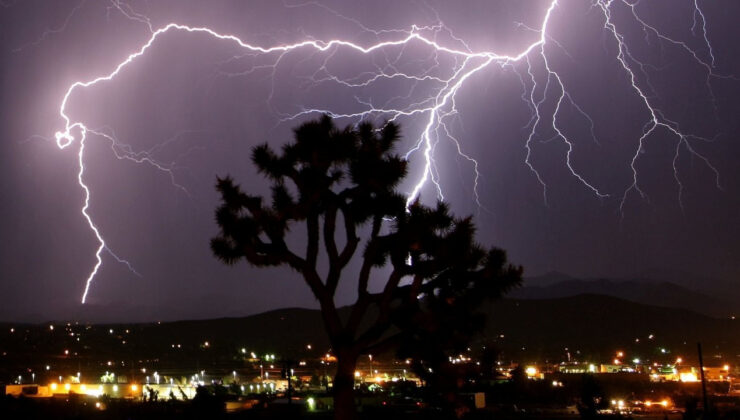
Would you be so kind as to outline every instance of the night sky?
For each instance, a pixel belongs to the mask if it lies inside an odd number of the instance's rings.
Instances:
[[[309,109],[354,115],[375,108],[404,110],[429,107],[455,73],[482,65],[485,59],[465,59],[417,40],[365,54],[339,45],[322,52],[310,46],[284,53],[259,54],[203,32],[167,31],[111,80],[73,90],[65,114],[89,128],[85,141],[83,180],[90,190],[89,213],[112,252],[129,262],[135,272],[106,252],[84,306],[79,303],[99,244],[81,213],[86,194],[78,182],[79,129],[71,130],[77,140],[61,151],[53,135],[66,127],[59,108],[71,84],[107,75],[150,40],[153,32],[172,22],[234,35],[246,43],[265,48],[304,41],[341,39],[367,48],[377,42],[404,40],[412,27],[444,26],[416,32],[445,48],[516,56],[538,40],[550,1],[359,1],[186,1],[0,1],[0,320],[35,321],[76,318],[125,320],[201,318],[250,314],[281,307],[317,307],[306,285],[287,269],[256,270],[243,263],[233,268],[222,265],[211,254],[208,240],[218,232],[212,215],[220,200],[214,189],[216,176],[230,174],[248,191],[264,192],[266,183],[254,170],[249,159],[251,147],[265,141],[277,147],[290,139],[293,127],[320,114]],[[435,161],[432,172],[456,215],[474,214],[480,243],[506,248],[511,261],[524,266],[527,277],[557,271],[578,277],[633,278],[657,271],[680,272],[731,283],[740,279],[740,80],[740,2],[698,1],[705,20],[690,1],[613,2],[609,15],[624,43],[625,60],[659,119],[687,136],[684,141],[664,127],[656,127],[638,147],[642,133],[650,129],[651,114],[618,59],[618,42],[606,27],[604,10],[590,1],[561,0],[549,16],[543,57],[539,46],[517,61],[496,60],[464,79],[451,102],[440,108],[445,125],[431,130]],[[398,116],[404,137],[403,154],[421,139],[431,112]],[[410,154],[411,172],[401,191],[411,192],[425,171],[422,151]],[[562,96],[556,126],[572,145],[569,169],[567,144],[552,127],[553,112]],[[432,204],[439,194],[430,181],[421,190],[422,201]],[[366,113],[365,119],[380,124],[394,113]],[[474,163],[457,153],[454,137],[465,155],[478,161],[477,201]],[[527,164],[527,142],[538,110],[541,118],[529,143],[531,153]],[[340,289],[340,302],[352,302],[351,288]],[[342,126],[359,122],[358,116],[337,119]]]

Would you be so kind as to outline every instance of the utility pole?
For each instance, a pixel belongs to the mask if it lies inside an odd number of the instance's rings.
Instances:
[[[292,380],[292,371],[291,366],[295,363],[291,360],[284,360],[283,363],[282,374],[283,378],[287,377],[288,387],[287,391],[288,405],[292,404],[292,384],[291,386]]]
[[[701,343],[699,341],[697,344],[699,364],[700,371],[701,377],[702,390],[703,400],[703,414],[702,418],[706,418],[709,411],[708,400],[706,390],[706,383],[704,371]]]

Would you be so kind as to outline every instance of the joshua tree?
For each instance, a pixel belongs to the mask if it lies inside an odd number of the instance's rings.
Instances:
[[[300,274],[318,301],[325,327],[337,361],[337,369],[333,383],[335,418],[353,418],[355,411],[353,395],[354,374],[358,357],[363,354],[376,354],[393,347],[413,354],[414,343],[429,342],[430,337],[453,337],[450,319],[463,319],[484,297],[497,297],[520,281],[522,268],[508,265],[504,251],[496,249],[485,250],[474,241],[475,229],[470,218],[454,219],[443,202],[432,208],[416,202],[408,206],[396,187],[406,174],[407,162],[392,151],[399,138],[399,127],[391,122],[377,130],[367,123],[339,130],[328,116],[304,124],[295,129],[295,139],[278,153],[265,144],[253,148],[252,161],[271,184],[271,200],[245,193],[228,177],[218,179],[217,186],[223,201],[215,214],[221,232],[210,242],[214,254],[227,264],[235,264],[243,258],[256,267],[287,265]],[[356,283],[357,301],[341,316],[334,298],[340,281]],[[287,234],[298,226],[305,226],[305,248],[298,252]],[[353,258],[358,258],[359,270],[348,276],[346,268]],[[322,277],[318,267],[321,252],[328,265]],[[377,285],[381,275],[385,286],[375,291],[370,290],[369,284]]]

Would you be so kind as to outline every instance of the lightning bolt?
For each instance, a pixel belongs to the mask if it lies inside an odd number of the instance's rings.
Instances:
[[[643,127],[643,133],[638,140],[638,145],[630,163],[630,167],[633,175],[631,184],[623,193],[620,203],[620,212],[622,212],[629,193],[635,190],[641,197],[646,198],[645,192],[639,187],[636,163],[643,150],[648,137],[661,128],[667,131],[677,139],[672,163],[674,178],[678,186],[678,202],[683,210],[682,194],[683,190],[683,185],[679,177],[677,163],[682,145],[692,155],[701,160],[714,174],[717,189],[721,189],[719,170],[703,155],[697,152],[691,144],[691,140],[698,140],[709,141],[705,138],[694,134],[684,132],[677,122],[665,117],[663,111],[653,104],[645,89],[639,85],[634,67],[636,64],[643,72],[645,65],[631,54],[622,34],[617,27],[612,15],[612,4],[618,3],[629,9],[635,21],[640,24],[644,31],[653,33],[661,40],[685,50],[695,62],[706,70],[706,86],[714,104],[714,97],[710,82],[711,78],[734,78],[733,76],[717,74],[713,68],[714,60],[712,50],[704,29],[703,34],[712,62],[708,63],[700,57],[699,53],[689,47],[685,42],[679,41],[664,35],[654,27],[646,23],[639,15],[636,9],[638,3],[631,4],[625,0],[599,0],[596,4],[603,14],[604,18],[604,28],[613,38],[618,48],[617,60],[628,76],[632,89],[641,100],[650,117]],[[700,15],[704,24],[704,16],[695,0],[695,15]]]
[[[558,0],[550,0],[539,27],[519,26],[538,35],[515,54],[502,54],[492,51],[475,51],[462,39],[454,35],[438,18],[437,24],[403,29],[374,30],[317,2],[283,5],[287,7],[318,7],[343,20],[348,21],[376,39],[374,43],[362,44],[343,39],[318,40],[306,35],[300,42],[267,46],[250,43],[232,34],[224,34],[208,27],[192,26],[172,22],[156,29],[150,19],[120,0],[111,0],[109,8],[147,27],[151,35],[146,42],[104,74],[87,81],[76,81],[66,90],[58,112],[65,126],[55,134],[57,146],[63,150],[78,141],[78,182],[84,193],[84,204],[80,211],[97,239],[96,262],[86,281],[81,301],[85,303],[90,287],[102,264],[102,254],[106,252],[133,270],[131,265],[111,251],[89,213],[91,191],[84,181],[85,167],[84,153],[89,134],[108,141],[115,156],[139,164],[148,164],[168,175],[174,186],[187,193],[186,189],[177,183],[173,170],[176,164],[159,162],[154,157],[155,148],[140,153],[118,139],[111,128],[91,128],[68,114],[67,106],[75,91],[112,81],[167,34],[195,33],[233,44],[241,52],[223,63],[233,63],[247,57],[265,57],[268,63],[256,64],[241,72],[221,72],[224,76],[239,77],[265,70],[271,73],[273,84],[267,102],[272,103],[277,68],[288,54],[299,50],[324,55],[322,63],[305,82],[314,85],[330,84],[348,89],[368,89],[383,81],[398,80],[408,82],[410,87],[406,92],[379,104],[371,98],[354,96],[359,110],[350,113],[327,108],[305,107],[296,112],[281,112],[273,105],[280,123],[319,113],[358,122],[368,119],[419,119],[423,129],[405,156],[409,159],[419,153],[423,162],[421,173],[408,194],[408,204],[417,199],[425,186],[431,184],[440,199],[444,199],[444,189],[435,157],[438,146],[443,141],[451,142],[458,155],[470,164],[474,175],[473,198],[482,209],[478,189],[480,175],[478,161],[463,149],[460,135],[455,134],[450,123],[458,118],[457,97],[474,76],[493,66],[515,73],[521,85],[521,99],[531,111],[523,146],[526,151],[525,164],[542,187],[543,201],[547,205],[547,182],[531,160],[535,140],[544,134],[550,136],[548,141],[560,140],[565,146],[564,166],[581,185],[601,200],[613,195],[580,173],[572,157],[576,142],[562,130],[561,115],[564,107],[571,107],[587,124],[592,140],[598,145],[594,121],[569,93],[563,77],[551,64],[552,55],[559,52],[569,55],[564,46],[551,36],[548,30],[553,16],[560,5]],[[709,41],[706,19],[697,0],[693,0],[693,34],[700,33],[706,53],[691,48],[688,43],[665,35],[641,17],[638,8],[639,2],[630,3],[626,0],[593,0],[590,7],[601,12],[604,30],[618,50],[614,58],[629,81],[633,92],[642,102],[647,118],[632,158],[626,165],[632,173],[632,183],[621,193],[620,212],[630,193],[635,192],[645,199],[646,193],[639,187],[637,162],[649,138],[662,128],[676,138],[673,168],[681,208],[683,185],[679,176],[677,161],[682,149],[700,159],[715,175],[717,187],[720,187],[718,170],[691,145],[693,141],[707,139],[683,131],[678,123],[668,118],[653,102],[653,91],[646,68],[651,67],[633,56],[612,11],[617,7],[624,7],[648,38],[648,33],[664,44],[680,49],[706,71],[706,88],[713,99],[711,80],[715,78],[733,78],[716,72],[714,52]],[[383,62],[375,62],[368,70],[353,77],[341,77],[329,71],[329,63],[346,52],[383,56]],[[425,69],[417,72],[402,70],[398,63],[404,59],[404,51],[415,46],[427,49],[429,54]]]
[[[39,44],[45,40],[49,37],[55,34],[63,32],[69,24],[70,21],[73,17],[82,7],[85,3],[86,0],[82,0],[73,8],[59,27],[55,28],[49,28],[42,33],[35,41],[20,46],[14,49],[13,48],[13,52],[18,52],[26,48],[35,46]],[[8,3],[0,2],[0,6],[5,7],[9,7],[15,3]]]

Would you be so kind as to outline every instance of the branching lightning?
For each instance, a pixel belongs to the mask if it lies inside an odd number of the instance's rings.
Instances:
[[[547,204],[547,182],[531,160],[535,140],[543,134],[566,145],[563,165],[584,188],[600,199],[613,195],[582,174],[572,156],[576,143],[563,131],[561,114],[564,107],[571,107],[583,120],[597,145],[594,121],[583,107],[579,106],[568,91],[564,78],[551,64],[551,56],[556,52],[569,53],[549,32],[553,15],[561,5],[557,0],[550,1],[540,25],[535,28],[520,24],[526,30],[537,34],[536,39],[512,56],[489,51],[474,51],[461,39],[455,36],[441,21],[434,25],[397,29],[374,30],[319,3],[309,2],[285,7],[320,7],[340,19],[351,22],[365,33],[373,35],[377,42],[364,45],[344,39],[318,40],[307,36],[297,43],[266,46],[253,44],[234,35],[221,33],[212,28],[170,23],[156,29],[150,20],[119,0],[111,0],[109,11],[114,10],[146,26],[151,33],[149,39],[135,51],[113,66],[112,71],[87,81],[75,81],[66,91],[59,109],[65,127],[56,133],[57,147],[64,149],[79,141],[79,170],[77,178],[84,193],[84,204],[80,211],[97,239],[96,262],[86,281],[82,301],[86,301],[90,287],[102,264],[104,250],[134,271],[130,264],[111,251],[89,212],[91,192],[85,181],[85,144],[89,134],[109,141],[116,157],[152,166],[168,175],[175,186],[187,192],[186,188],[176,182],[173,163],[166,164],[153,159],[154,149],[138,152],[119,140],[111,128],[90,128],[84,122],[69,115],[67,106],[75,91],[112,81],[127,67],[132,65],[166,34],[195,33],[230,43],[243,52],[243,56],[234,56],[232,61],[247,56],[263,56],[270,60],[268,64],[255,65],[242,72],[224,74],[233,77],[245,76],[262,69],[271,70],[274,83],[275,71],[288,53],[303,51],[324,55],[323,63],[306,82],[312,84],[327,84],[351,88],[371,88],[381,81],[402,80],[411,84],[407,93],[379,105],[369,98],[355,97],[359,111],[349,112],[333,109],[307,108],[291,113],[280,113],[280,121],[291,121],[303,116],[323,113],[352,121],[382,118],[391,121],[402,119],[419,119],[424,128],[405,158],[420,154],[422,161],[421,175],[408,193],[408,203],[418,198],[423,188],[430,183],[440,198],[444,198],[444,188],[434,155],[441,141],[450,141],[460,157],[470,164],[474,173],[473,198],[482,207],[478,193],[479,163],[462,145],[463,137],[452,130],[450,123],[458,114],[457,97],[473,76],[493,66],[513,72],[521,83],[521,99],[532,112],[523,141],[526,152],[525,164],[542,187],[543,199]],[[714,52],[709,40],[707,21],[697,0],[693,0],[693,34],[700,34],[706,53],[691,48],[688,43],[666,36],[642,18],[638,10],[639,3],[625,0],[592,0],[592,8],[603,14],[603,27],[617,51],[615,59],[629,82],[633,93],[643,104],[646,120],[631,160],[625,163],[632,175],[632,183],[621,193],[620,211],[632,191],[646,197],[639,184],[637,161],[651,135],[662,128],[676,138],[673,168],[681,206],[683,185],[680,179],[677,162],[682,150],[700,159],[715,175],[717,188],[720,184],[719,172],[706,157],[697,152],[691,142],[703,138],[683,131],[678,122],[669,119],[653,102],[654,92],[645,69],[646,65],[633,56],[613,12],[616,7],[626,8],[636,24],[661,42],[680,49],[705,70],[707,91],[713,99],[711,80],[718,77],[732,77],[716,73]],[[352,77],[339,77],[328,70],[327,63],[350,51],[363,54],[385,54],[385,62]],[[417,73],[400,70],[396,63],[402,59],[403,50],[413,46],[429,49],[433,63]],[[419,99],[417,91],[428,85],[432,86]]]

